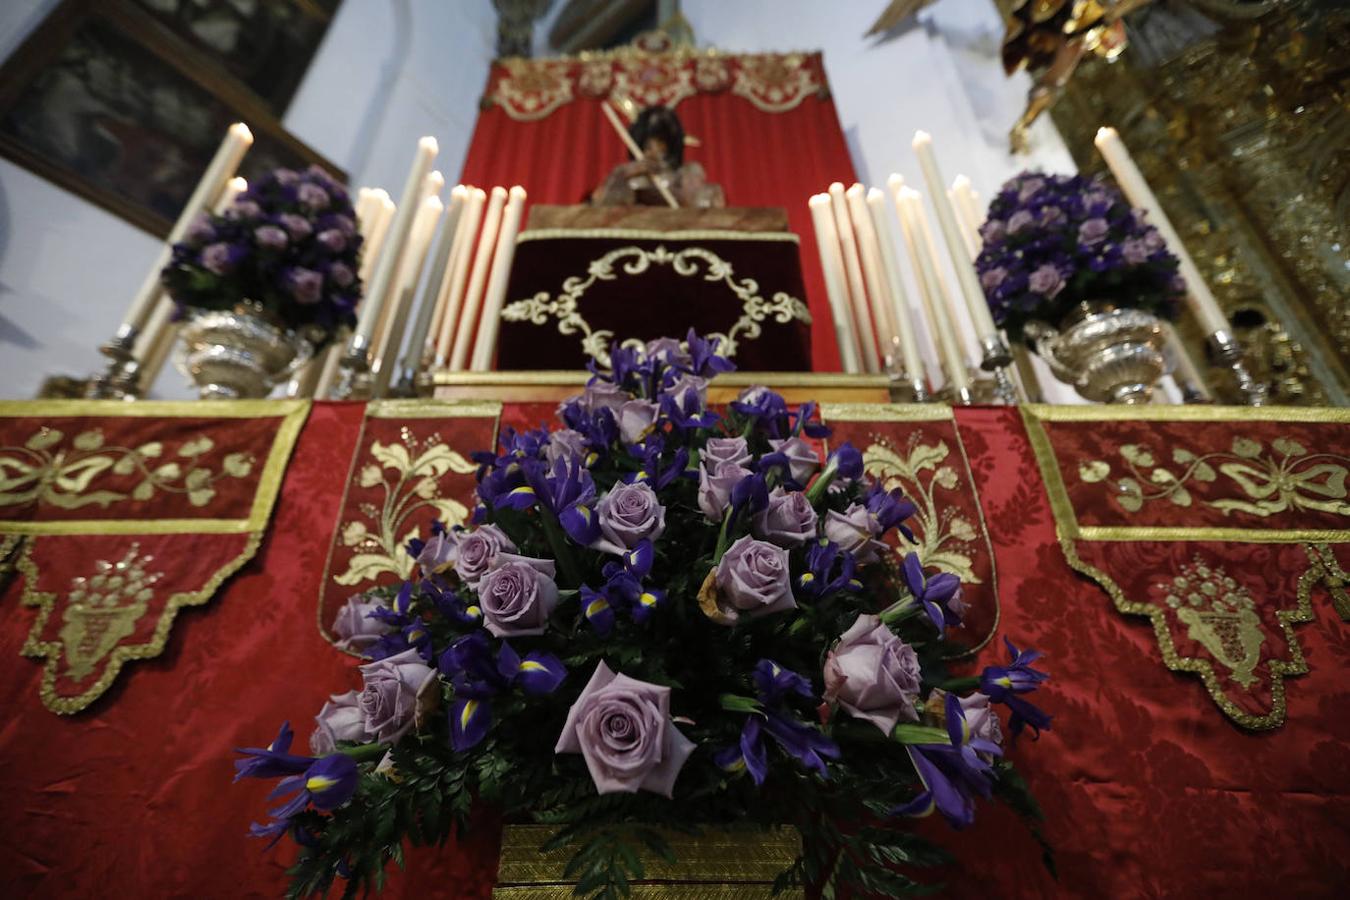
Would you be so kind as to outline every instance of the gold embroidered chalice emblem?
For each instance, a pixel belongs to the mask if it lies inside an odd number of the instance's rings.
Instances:
[[[1197,555],[1191,564],[1182,566],[1180,573],[1170,581],[1156,585],[1179,621],[1188,626],[1187,637],[1200,643],[1216,659],[1230,670],[1232,680],[1247,690],[1258,680],[1254,671],[1260,659],[1265,636],[1251,596],[1246,587],[1240,585],[1220,567],[1208,565]]]
[[[163,573],[146,570],[153,557],[139,555],[139,544],[133,543],[123,558],[115,562],[97,560],[93,576],[79,576],[72,580],[60,633],[70,678],[80,680],[89,676],[97,663],[123,639],[132,633],[153,595],[153,585],[163,578]]]

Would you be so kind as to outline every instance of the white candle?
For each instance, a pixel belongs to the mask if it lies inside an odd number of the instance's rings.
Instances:
[[[492,189],[488,203],[483,226],[463,304],[463,313],[457,325],[454,346],[450,360],[450,368],[457,371],[465,368],[468,362],[484,288],[507,196],[507,189],[497,186]]]
[[[972,259],[977,257],[982,243],[978,233],[979,224],[976,215],[970,180],[964,175],[958,175],[954,180],[947,194],[951,201],[967,252]]]
[[[442,288],[442,296],[438,301],[444,308],[437,334],[434,368],[438,370],[447,366],[452,353],[460,315],[460,311],[487,195],[481,188],[470,188],[452,254],[451,267]]]
[[[364,288],[368,288],[371,275],[375,269],[385,245],[385,239],[396,211],[395,205],[383,189],[376,189],[373,193],[375,198],[374,211],[370,222],[369,231],[362,249],[362,260],[358,271]]]
[[[423,198],[432,197],[438,197],[445,186],[446,181],[443,174],[438,170],[433,170],[428,174],[424,183]]]
[[[468,189],[458,184],[451,190],[450,203],[443,218],[439,236],[430,258],[430,269],[423,289],[417,317],[407,343],[402,362],[402,377],[415,377],[423,362],[437,309],[443,283],[449,269],[459,223]]]
[[[1206,335],[1221,331],[1232,333],[1228,321],[1198,270],[1180,238],[1114,128],[1102,127],[1098,131],[1094,142],[1111,170],[1120,188],[1133,207],[1145,209],[1149,223],[1156,227],[1169,249],[1178,259],[1180,272],[1186,284],[1188,303]]]
[[[895,250],[894,233],[884,194],[880,189],[872,188],[867,193],[866,201],[881,252],[883,267],[885,273],[896,336],[899,344],[900,357],[907,377],[912,380],[924,380],[925,372],[910,318],[909,305],[901,278],[898,260]]]
[[[907,249],[918,278],[923,306],[940,351],[947,380],[955,394],[967,389],[969,384],[965,361],[960,350],[947,313],[948,300],[946,291],[924,233],[927,228],[926,217],[920,194],[907,187],[901,187],[896,196],[897,208]]]
[[[223,215],[226,209],[230,207],[240,194],[247,190],[248,185],[246,179],[236,176],[228,180],[215,205],[214,212],[218,215]]]
[[[364,239],[368,240],[370,226],[378,208],[378,202],[374,191],[367,187],[360,187],[357,196],[357,200],[354,206],[358,231]]]
[[[170,261],[173,245],[183,240],[189,227],[200,214],[210,210],[230,179],[235,173],[244,155],[253,142],[253,135],[244,123],[236,123],[231,125],[202,177],[197,184],[165,241],[156,260],[128,309],[118,332],[119,337],[126,337],[142,329],[153,312],[162,293],[161,272]]]
[[[811,197],[808,204],[812,217],[816,241],[837,338],[843,371],[849,373],[858,373],[862,371],[858,344],[852,320],[839,241],[828,194],[821,193]]]
[[[868,302],[855,237],[847,207],[843,185],[837,181],[830,185],[828,190],[843,257],[857,337],[861,348],[864,371],[868,373],[881,373],[881,368],[873,326],[868,308]]]
[[[504,305],[509,276],[516,245],[516,239],[527,194],[520,185],[510,188],[508,199],[498,237],[486,289],[482,316],[473,350],[471,369],[475,371],[488,371],[496,348],[500,325],[501,312]]]
[[[397,282],[397,289],[387,306],[388,314],[376,335],[372,355],[373,389],[372,396],[381,398],[387,390],[396,364],[396,358],[410,310],[436,227],[444,208],[442,201],[436,196],[423,198],[410,236]]]
[[[919,160],[958,281],[978,337],[982,341],[997,337],[997,330],[972,261],[965,248],[951,203],[948,199],[932,146],[932,139],[925,131],[917,131],[913,140],[913,148]]]
[[[875,323],[883,366],[887,352],[892,352],[893,340],[897,335],[897,325],[894,318],[889,290],[881,259],[879,243],[866,202],[866,192],[863,186],[855,183],[846,190],[845,198],[859,251],[872,319]]]
[[[359,354],[368,351],[382,310],[388,298],[396,288],[404,247],[411,232],[431,165],[438,152],[438,145],[434,137],[423,137],[419,141],[405,186],[385,239],[386,246],[376,265],[360,309],[357,327],[348,348],[351,352]]]

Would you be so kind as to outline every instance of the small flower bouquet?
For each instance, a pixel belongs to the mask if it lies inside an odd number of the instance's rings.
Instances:
[[[802,834],[802,853],[777,883],[892,896],[921,887],[897,867],[945,858],[906,827],[906,817],[938,812],[958,829],[973,822],[976,800],[998,795],[1033,819],[1038,809],[1007,759],[997,705],[1008,709],[1007,734],[1045,730],[1050,718],[1025,698],[1048,676],[1032,667],[1039,654],[1008,645],[1009,661],[973,677],[951,677],[944,669],[944,634],[960,625],[965,606],[956,576],[928,570],[906,546],[913,505],[867,479],[859,452],[845,442],[822,459],[816,446],[828,433],[809,403],[793,411],[771,390],[751,387],[721,415],[706,404],[707,380],[733,366],[691,331],[686,341],[656,340],[640,350],[614,347],[611,372],[596,374],[583,394],[562,404],[558,430],[505,431],[497,451],[481,454],[474,528],[436,527],[409,547],[417,568],[402,588],[353,597],[334,625],[346,647],[366,657],[360,689],[333,696],[316,718],[309,756],[293,754],[288,725],[267,748],[242,748],[237,777],[282,778],[272,797],[284,799],[253,832],[276,840],[288,833],[301,845],[291,894],[323,892],[340,876],[349,894],[380,883],[388,859],[402,860],[402,842],[442,842],[475,802],[494,805],[510,820],[557,826],[550,847],[571,846],[578,894],[617,898],[644,874],[638,852],[669,853],[658,829],[794,826]]]
[[[980,229],[983,243],[976,267],[994,319],[1015,341],[1021,338],[1024,325],[1034,319],[1057,324],[1081,302],[1100,302],[1174,319],[1185,285],[1177,273],[1178,263],[1155,228],[1146,223],[1144,210],[1131,209],[1113,185],[1084,177],[1025,172],[1009,180],[991,202],[987,219]]]
[[[190,310],[231,310],[242,304],[272,320],[274,324],[303,334],[311,343],[320,346],[332,339],[340,327],[355,325],[354,311],[362,292],[358,274],[361,237],[357,231],[355,213],[346,190],[316,165],[302,172],[280,168],[252,184],[220,215],[203,214],[189,229],[183,241],[174,245],[171,261],[162,274],[163,283],[177,305],[180,317]]]

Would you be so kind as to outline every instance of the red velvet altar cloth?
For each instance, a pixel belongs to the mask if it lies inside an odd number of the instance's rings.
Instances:
[[[1046,833],[1058,852],[1058,884],[1040,867],[1038,850],[1011,812],[982,805],[975,828],[954,836],[936,819],[922,824],[957,849],[948,897],[1064,897],[1339,896],[1350,879],[1350,683],[1350,632],[1323,597],[1313,604],[1317,619],[1299,629],[1310,672],[1292,681],[1285,724],[1273,732],[1247,733],[1218,714],[1195,678],[1162,667],[1150,628],[1117,615],[1102,590],[1071,572],[1057,543],[1051,510],[1018,412],[1004,409],[960,409],[956,417],[995,548],[1002,606],[999,634],[1045,651],[1052,680],[1036,699],[1055,717],[1053,730],[1010,751],[1046,810]],[[77,717],[59,717],[42,708],[36,690],[41,668],[18,653],[34,613],[18,607],[13,583],[0,600],[8,614],[0,625],[0,702],[7,714],[0,730],[0,889],[6,897],[279,897],[293,848],[265,852],[245,834],[248,822],[261,818],[269,783],[232,784],[231,747],[265,743],[288,717],[304,742],[310,718],[328,694],[351,683],[353,662],[324,642],[314,621],[319,582],[364,411],[356,404],[317,403],[287,473],[269,534],[257,557],[206,608],[184,611],[166,654],[132,667],[100,703]],[[488,898],[496,864],[495,838],[489,826],[463,847],[412,851],[407,875],[395,875],[388,896]],[[981,662],[1002,658],[1001,640],[982,650]]]

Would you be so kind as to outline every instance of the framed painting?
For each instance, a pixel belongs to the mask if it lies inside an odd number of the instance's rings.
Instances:
[[[157,236],[165,237],[231,122],[244,121],[256,138],[241,170],[246,178],[279,166],[303,167],[316,162],[342,181],[346,173],[283,129],[279,119],[322,35],[298,31],[293,40],[267,44],[275,54],[299,53],[295,41],[308,40],[309,51],[297,68],[295,58],[267,64],[261,44],[244,41],[242,23],[235,39],[225,39],[223,29],[206,27],[207,19],[163,18],[179,8],[176,0],[65,0],[0,69],[0,154]],[[314,20],[325,27],[335,3],[322,4],[314,0],[280,0],[240,7],[313,7]],[[230,2],[182,2],[198,10],[240,6]],[[248,77],[268,89],[266,98],[249,86]]]

